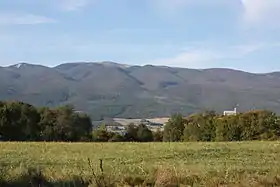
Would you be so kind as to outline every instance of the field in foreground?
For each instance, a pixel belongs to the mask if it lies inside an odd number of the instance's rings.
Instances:
[[[161,186],[172,183],[199,186],[211,186],[228,185],[233,184],[237,186],[280,186],[280,179],[277,174],[280,174],[280,142],[242,142],[220,143],[115,143],[12,143],[6,143],[4,142],[0,144],[0,156],[1,180],[10,182],[21,177],[25,173],[27,168],[35,167],[41,169],[46,179],[50,181],[70,181],[77,177],[86,180],[93,177],[92,169],[100,176],[99,159],[103,159],[104,176],[113,183],[125,184],[144,180],[147,182]],[[89,166],[88,159],[92,161],[92,167]]]

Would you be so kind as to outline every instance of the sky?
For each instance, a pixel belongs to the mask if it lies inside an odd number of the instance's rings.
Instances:
[[[189,68],[231,68],[254,72],[261,72],[280,71],[280,0],[0,0],[0,67],[20,63],[42,64],[50,67],[67,62],[85,62],[112,61],[123,64],[138,65],[150,64]]]

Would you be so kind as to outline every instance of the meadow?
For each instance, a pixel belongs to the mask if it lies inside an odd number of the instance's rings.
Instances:
[[[154,186],[166,186],[171,185],[175,186],[179,184],[193,186],[280,186],[280,156],[280,142],[265,142],[258,141],[254,142],[225,142],[221,143],[215,142],[207,143],[203,142],[185,143],[44,143],[4,142],[0,143],[0,166],[2,186],[6,186],[26,174],[28,168],[34,168],[41,171],[45,179],[52,182],[61,181],[72,181],[78,178],[81,180],[87,181],[93,178],[97,179],[101,176],[111,184],[126,185],[136,183]],[[92,182],[92,186],[98,186],[97,183]],[[102,159],[102,166],[100,166],[100,159]]]

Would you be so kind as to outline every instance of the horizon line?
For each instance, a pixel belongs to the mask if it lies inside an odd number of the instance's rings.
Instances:
[[[103,60],[105,61],[75,61],[63,62],[56,65],[48,65],[37,63],[33,63],[21,62],[4,66],[0,66],[0,68],[7,68],[15,66],[22,64],[22,65],[27,64],[25,65],[41,66],[49,68],[55,68],[61,65],[68,64],[102,64],[109,63],[117,65],[126,66],[128,66],[125,68],[140,66],[138,67],[151,66],[158,67],[173,68],[186,69],[193,70],[197,70],[201,71],[217,69],[226,70],[230,70],[248,73],[255,74],[265,74],[280,73],[280,70],[264,72],[257,72],[249,71],[241,69],[229,67],[218,67],[200,68],[191,68],[179,66],[173,66],[148,64],[129,64],[121,63],[113,61],[107,60]]]

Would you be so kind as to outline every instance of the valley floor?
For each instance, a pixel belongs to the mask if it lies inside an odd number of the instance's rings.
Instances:
[[[42,175],[49,181],[70,181],[77,177],[84,180],[95,178],[94,174],[101,177],[102,169],[105,171],[102,176],[113,183],[126,184],[144,182],[159,186],[163,186],[169,184],[181,184],[197,186],[226,186],[232,184],[236,186],[280,186],[280,178],[277,177],[280,172],[280,142],[263,142],[257,141],[255,142],[202,143],[32,143],[4,142],[0,143],[0,162],[1,174],[0,179],[4,181],[2,186],[8,185],[7,181],[13,181],[21,177],[27,172],[27,168],[35,168],[42,171]],[[102,159],[102,168],[100,170],[100,159]]]

